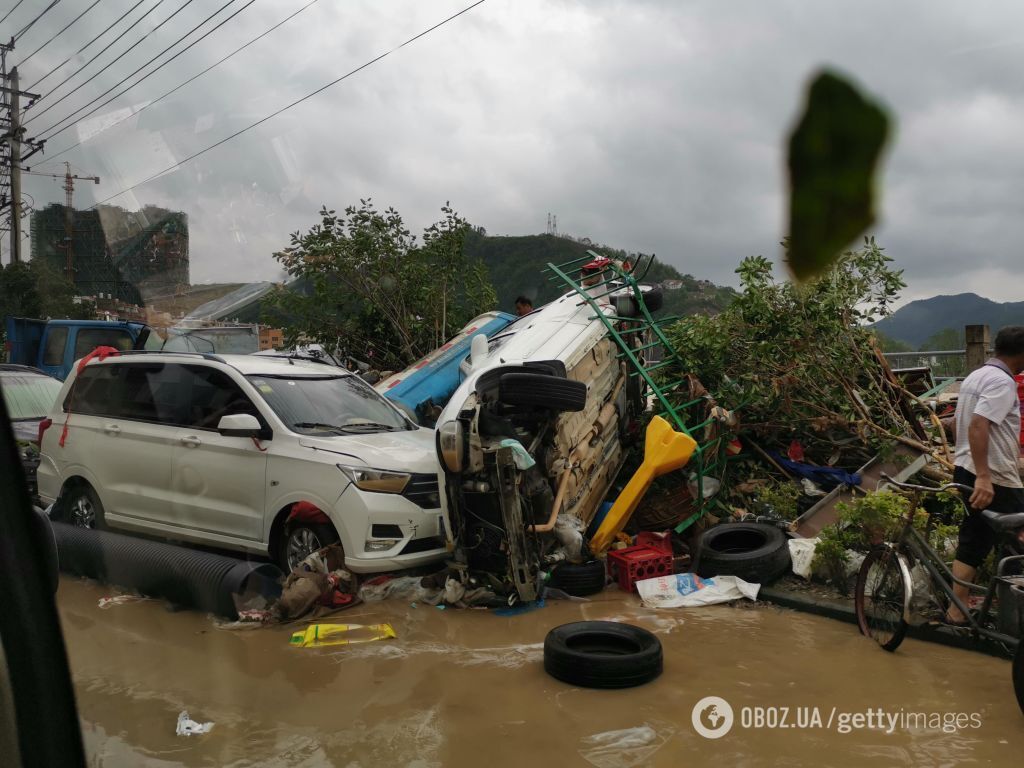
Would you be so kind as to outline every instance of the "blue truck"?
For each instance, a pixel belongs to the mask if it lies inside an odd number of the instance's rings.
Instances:
[[[67,377],[75,360],[83,357],[99,346],[111,346],[121,351],[142,348],[149,334],[149,327],[143,323],[122,321],[56,320],[41,320],[8,316],[5,322],[5,346],[7,362],[34,367],[62,381]]]

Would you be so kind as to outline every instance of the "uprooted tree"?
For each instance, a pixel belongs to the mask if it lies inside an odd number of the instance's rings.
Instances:
[[[867,325],[888,314],[904,285],[901,272],[891,268],[892,261],[870,237],[860,250],[844,253],[826,273],[802,285],[776,280],[770,260],[759,256],[745,259],[737,270],[742,287],[740,296],[719,316],[689,316],[672,325],[667,335],[689,369],[674,374],[694,373],[718,403],[737,412],[744,433],[770,447],[783,448],[796,437],[819,464],[835,463],[836,452],[854,446],[871,451],[890,439],[912,443],[926,437],[909,411],[902,390],[881,357],[874,334]]]
[[[446,204],[442,209],[443,218],[425,229],[419,245],[393,207],[380,213],[370,200],[361,200],[359,206],[349,206],[341,216],[325,207],[320,212],[321,221],[305,233],[292,233],[289,247],[274,255],[294,281],[290,287],[277,289],[270,299],[270,315],[284,328],[286,345],[310,340],[357,357],[368,357],[381,369],[401,369],[436,348],[473,317],[496,306],[496,296],[483,263],[466,258],[462,245],[470,225]]]

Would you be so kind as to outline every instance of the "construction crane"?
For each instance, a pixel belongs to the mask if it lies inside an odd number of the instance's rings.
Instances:
[[[66,252],[66,272],[68,280],[74,283],[73,257],[73,202],[74,180],[81,180],[93,181],[97,186],[101,179],[97,176],[81,176],[72,174],[70,163],[65,161],[66,174],[56,174],[33,171],[26,168],[21,171],[33,175],[49,177],[58,179],[63,178],[65,183],[63,187],[66,193],[65,222],[65,239],[64,248]]]

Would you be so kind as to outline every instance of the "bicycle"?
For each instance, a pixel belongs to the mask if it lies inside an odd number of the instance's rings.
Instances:
[[[878,545],[867,555],[858,573],[855,600],[856,615],[861,633],[873,639],[886,651],[893,652],[899,647],[912,620],[913,566],[920,565],[927,572],[929,596],[933,605],[944,614],[951,603],[968,619],[961,631],[1000,643],[1009,651],[1016,650],[1012,672],[1015,691],[1020,709],[1024,712],[1024,608],[1024,578],[1009,576],[1010,567],[1018,563],[1024,565],[1024,548],[1016,537],[1024,525],[1024,513],[1002,514],[988,510],[982,512],[983,519],[999,535],[1001,550],[1011,552],[999,560],[995,576],[987,587],[957,579],[943,560],[926,540],[933,523],[931,512],[924,534],[914,526],[914,516],[922,494],[955,491],[971,493],[972,489],[952,482],[937,488],[898,482],[883,474],[883,479],[896,488],[908,492],[911,503],[894,542]],[[953,583],[967,587],[971,592],[985,595],[979,609],[970,609],[953,591]],[[997,592],[1001,606],[1000,614],[993,618],[991,611]]]

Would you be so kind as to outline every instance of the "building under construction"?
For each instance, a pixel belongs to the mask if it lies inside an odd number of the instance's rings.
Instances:
[[[131,212],[116,206],[104,206],[80,211],[58,204],[51,204],[31,215],[31,253],[33,259],[43,259],[56,270],[70,274],[78,294],[87,296],[110,295],[128,303],[141,304],[148,297],[173,294],[186,288],[190,283],[187,214],[147,205],[141,211]]]

